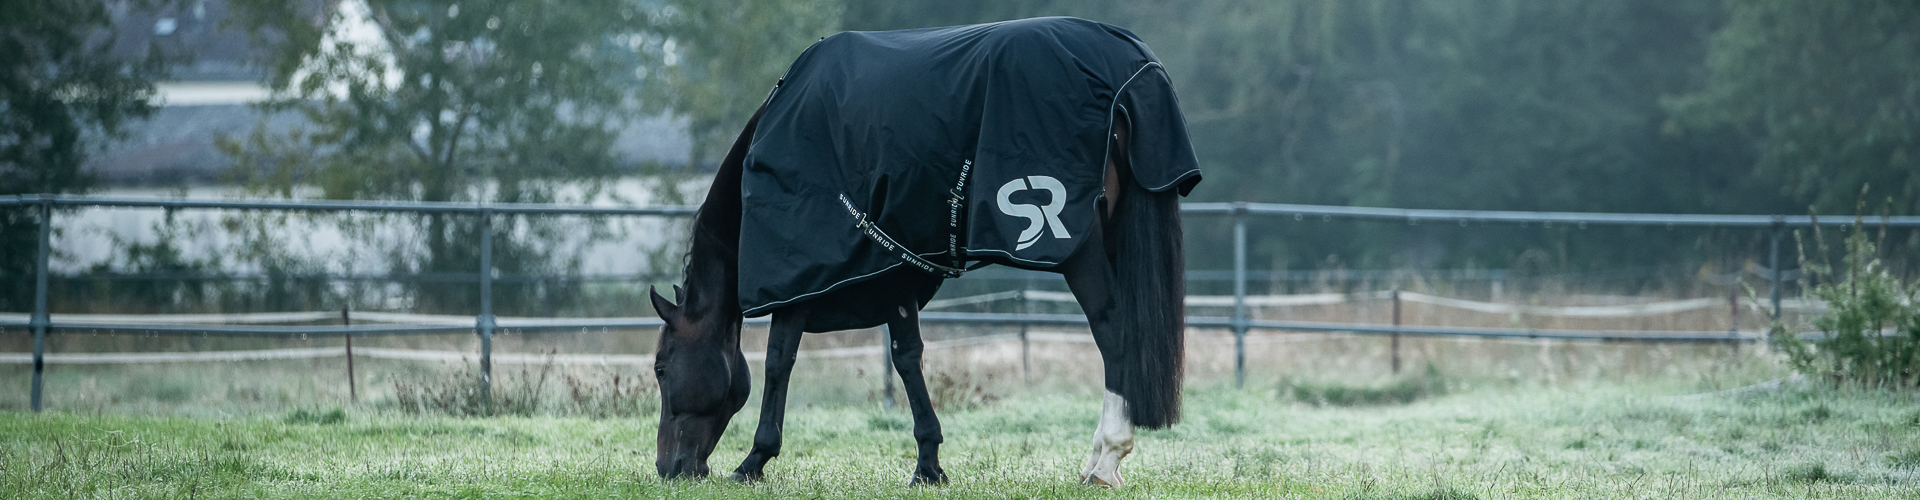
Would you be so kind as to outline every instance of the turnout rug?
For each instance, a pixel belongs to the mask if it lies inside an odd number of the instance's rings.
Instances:
[[[977,25],[880,32],[845,32],[821,40],[802,53],[768,97],[745,159],[741,191],[740,304],[748,317],[763,315],[783,305],[814,299],[834,300],[836,307],[814,311],[805,330],[815,332],[874,327],[895,316],[904,296],[927,302],[945,278],[958,276],[968,265],[1001,264],[1030,269],[1049,269],[1073,254],[1097,219],[1096,203],[1101,197],[1113,118],[1125,116],[1132,132],[1128,148],[1136,179],[1146,190],[1188,193],[1201,176],[1171,82],[1150,49],[1126,29],[1076,18],[1041,18]]]

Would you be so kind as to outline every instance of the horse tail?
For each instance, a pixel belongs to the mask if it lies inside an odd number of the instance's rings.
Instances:
[[[1114,228],[1115,321],[1127,349],[1120,364],[1121,388],[1133,425],[1162,429],[1179,421],[1184,363],[1184,311],[1185,285],[1181,222],[1177,190],[1150,192],[1128,177],[1119,181],[1125,187],[1116,219],[1109,227]]]

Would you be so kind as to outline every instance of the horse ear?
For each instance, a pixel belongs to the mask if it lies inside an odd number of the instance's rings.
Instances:
[[[663,319],[670,319],[669,316],[678,317],[680,307],[658,294],[654,287],[649,286],[649,292],[650,300],[653,307],[657,314]],[[679,287],[675,286],[677,297]]]

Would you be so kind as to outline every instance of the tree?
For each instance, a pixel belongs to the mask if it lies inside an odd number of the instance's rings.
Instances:
[[[268,79],[277,99],[262,106],[265,111],[297,110],[311,123],[308,129],[278,136],[262,127],[244,139],[224,142],[223,148],[237,159],[233,177],[258,191],[292,196],[297,188],[316,187],[324,198],[439,201],[556,202],[570,187],[589,194],[618,171],[612,147],[617,126],[632,116],[661,108],[640,98],[645,73],[658,70],[665,58],[652,22],[662,14],[657,4],[619,0],[517,1],[384,0],[329,2],[322,7],[265,0],[243,0],[236,5],[240,21],[260,39],[273,40]],[[387,259],[395,274],[470,275],[479,267],[479,222],[476,217],[429,214],[420,216],[419,245],[395,245]],[[572,265],[556,262],[554,241],[579,229],[531,219],[499,217],[495,222],[494,267],[503,274],[566,271]],[[441,288],[422,286],[416,297],[421,308],[471,310],[478,292],[468,285]],[[503,283],[498,295],[509,308],[519,299],[565,291]],[[375,238],[370,227],[355,234]]]
[[[807,0],[727,2],[688,0],[675,3],[662,26],[676,56],[653,88],[664,90],[663,101],[687,119],[695,141],[694,163],[701,166],[718,161],[792,61],[814,42],[839,30],[842,4],[839,0]]]
[[[1691,136],[1728,132],[1751,144],[1758,157],[1750,170],[1803,207],[1810,205],[1824,213],[1845,213],[1864,184],[1896,201],[1896,214],[1920,214],[1920,84],[1920,3],[1902,0],[1830,2],[1814,0],[1730,1],[1728,23],[1713,35],[1706,63],[1710,75],[1706,87],[1665,101],[1674,116],[1665,124],[1668,133]]]
[[[112,137],[127,121],[145,118],[153,112],[154,80],[164,76],[171,58],[156,47],[137,57],[117,57],[113,51],[115,41],[109,30],[112,19],[106,2],[59,0],[25,0],[0,3],[0,195],[30,193],[77,193],[87,191],[93,180],[83,169],[91,137]],[[38,251],[38,219],[31,209],[0,210],[0,283],[30,283]],[[31,307],[32,288],[10,285],[0,291],[0,309],[16,311]],[[162,2],[132,2],[131,8],[150,10]]]
[[[1682,138],[1660,135],[1661,96],[1695,89],[1706,38],[1720,18],[1717,2],[1648,0],[1597,2],[1543,2],[1520,0],[1287,0],[910,2],[850,0],[846,25],[864,30],[994,21],[1036,15],[1073,15],[1124,26],[1139,34],[1165,63],[1179,94],[1207,178],[1194,193],[1196,199],[1425,208],[1590,211],[1682,211],[1725,208],[1752,199],[1744,184],[1727,182],[1725,146],[1714,137]],[[1534,232],[1498,235],[1373,226],[1328,228],[1276,224],[1256,231],[1253,258],[1280,267],[1315,266],[1334,253],[1366,266],[1503,265],[1552,236]],[[1595,264],[1666,258],[1668,245],[1618,238],[1590,247]],[[1188,234],[1224,241],[1224,219],[1197,219]],[[1224,266],[1225,252],[1192,252],[1200,266]],[[1419,248],[1456,249],[1443,255],[1423,255]]]

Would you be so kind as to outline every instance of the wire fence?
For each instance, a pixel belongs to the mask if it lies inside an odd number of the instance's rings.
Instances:
[[[493,307],[495,217],[501,215],[562,215],[616,217],[688,217],[694,206],[624,207],[535,204],[484,204],[384,201],[163,199],[61,195],[0,196],[0,207],[32,208],[40,219],[32,312],[0,314],[0,328],[27,326],[34,336],[32,353],[0,353],[0,363],[33,363],[31,409],[40,411],[45,363],[151,363],[347,357],[429,360],[467,359],[463,352],[351,347],[351,337],[474,333],[479,339],[480,388],[484,398],[491,385],[493,363],[547,362],[640,365],[652,362],[648,355],[536,355],[492,353],[494,332],[504,328],[527,331],[605,328],[639,329],[660,327],[658,318],[495,317]],[[1244,384],[1247,334],[1254,330],[1385,335],[1393,337],[1393,369],[1398,372],[1400,336],[1587,340],[1618,342],[1753,342],[1765,337],[1761,331],[1679,331],[1461,327],[1399,324],[1401,303],[1410,302],[1488,313],[1581,318],[1659,315],[1713,308],[1763,308],[1776,319],[1784,308],[1817,309],[1821,304],[1782,298],[1781,238],[1792,227],[1852,225],[1851,220],[1818,220],[1810,216],[1569,213],[1392,209],[1233,202],[1184,204],[1182,212],[1190,216],[1226,216],[1233,222],[1232,271],[1193,271],[1189,279],[1232,281],[1232,295],[1188,296],[1189,307],[1232,307],[1227,316],[1188,315],[1188,327],[1229,329],[1235,339],[1235,384]],[[479,308],[472,316],[339,311],[174,315],[54,315],[48,309],[50,234],[58,207],[101,207],[309,212],[439,213],[479,218],[479,264],[469,279],[478,283]],[[1770,231],[1768,298],[1764,304],[1716,298],[1598,306],[1539,306],[1459,299],[1399,290],[1286,295],[1248,295],[1247,220],[1256,217],[1332,220],[1376,220],[1467,225],[1473,224],[1666,226],[1762,228]],[[283,338],[345,337],[347,348],[287,349],[190,353],[45,353],[47,335],[62,332]],[[921,317],[923,322],[971,325],[1086,325],[1085,317],[1077,314],[951,312],[938,309],[1013,299],[1026,303],[1073,302],[1069,293],[1022,289],[935,301]],[[1392,323],[1309,322],[1255,319],[1248,308],[1334,304],[1360,300],[1388,300],[1394,312]],[[928,343],[931,349],[1036,339],[1023,331],[1018,335],[997,335]],[[819,350],[802,355],[824,357],[878,355],[880,346]],[[1889,227],[1920,227],[1920,216],[1880,217],[1874,222]],[[1502,273],[1475,272],[1463,279],[1503,279]],[[1090,342],[1090,338],[1044,336],[1038,340]],[[339,318],[341,325],[287,325],[323,321]]]

